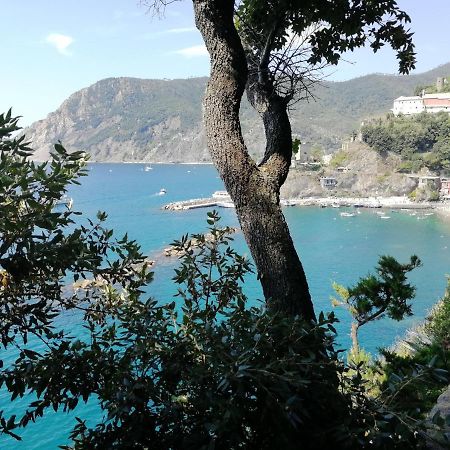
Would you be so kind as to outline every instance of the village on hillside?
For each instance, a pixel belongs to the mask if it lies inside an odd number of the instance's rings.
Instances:
[[[354,133],[342,143],[341,148],[334,153],[324,154],[318,148],[305,146],[298,143],[298,150],[293,156],[290,175],[284,189],[286,197],[316,197],[351,196],[355,197],[402,196],[417,202],[426,201],[450,201],[450,178],[424,167],[416,173],[403,173],[401,156],[393,154],[380,154],[368,145],[360,131]],[[408,97],[402,96],[395,99],[391,111],[394,117],[411,116],[422,114],[450,113],[450,91],[450,83],[445,77],[438,77],[436,85],[421,90],[420,95]]]

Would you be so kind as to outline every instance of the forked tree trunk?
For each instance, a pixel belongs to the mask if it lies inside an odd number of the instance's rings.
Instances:
[[[314,311],[305,274],[293,243],[279,203],[279,191],[288,174],[292,149],[291,130],[285,103],[276,96],[265,102],[263,97],[254,97],[252,103],[261,115],[264,123],[267,143],[264,159],[259,166],[249,157],[242,135],[239,118],[240,103],[247,84],[248,74],[246,57],[239,37],[233,23],[234,0],[193,0],[197,27],[201,32],[211,58],[211,73],[203,104],[204,108],[203,116],[209,150],[213,161],[235,205],[238,218],[244,235],[255,262],[266,300],[270,307],[291,315],[301,315],[306,319],[315,319]]]

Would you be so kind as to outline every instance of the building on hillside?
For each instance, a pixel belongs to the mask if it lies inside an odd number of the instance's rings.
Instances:
[[[321,187],[324,189],[332,189],[336,187],[338,183],[336,178],[330,177],[321,177],[320,180]]]
[[[440,180],[441,186],[440,191],[440,195],[441,199],[446,200],[450,200],[450,178],[441,178]]]
[[[426,94],[422,96],[424,107],[426,112],[434,113],[441,112],[450,112],[450,93],[437,93],[435,94]]]
[[[425,111],[425,106],[422,97],[418,96],[414,96],[408,97],[401,96],[394,100],[393,108],[392,110],[395,116],[401,114],[407,115],[418,114]]]
[[[424,175],[412,174],[407,176],[412,179],[417,180],[418,184],[417,187],[420,188],[425,188],[427,187],[436,190],[440,190],[441,186],[441,180],[439,176],[429,175]]]
[[[394,101],[392,110],[395,116],[401,114],[408,115],[418,114],[424,112],[431,113],[446,112],[450,112],[450,93],[443,93],[445,86],[448,82],[446,78],[438,77],[436,83],[436,89],[437,93],[426,94],[424,89],[420,96],[412,96],[408,97],[402,96],[394,100]]]

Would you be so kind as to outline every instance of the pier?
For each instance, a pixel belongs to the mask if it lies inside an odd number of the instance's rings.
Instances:
[[[368,197],[364,198],[358,197],[310,197],[308,198],[284,199],[280,201],[281,206],[308,206],[331,207],[350,207],[373,208],[408,209],[420,210],[433,209],[440,204],[427,202],[418,203],[414,202],[404,197]],[[222,207],[226,208],[235,207],[230,199],[212,197],[207,198],[202,198],[173,202],[163,206],[163,209],[174,211],[187,210],[199,208]]]
[[[182,201],[173,202],[163,206],[163,209],[168,210],[174,211],[181,210],[187,210],[199,208],[221,207],[225,206],[223,201],[212,197],[210,198],[205,198],[193,199]]]

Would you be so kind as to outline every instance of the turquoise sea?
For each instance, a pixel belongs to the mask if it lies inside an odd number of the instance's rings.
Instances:
[[[388,320],[382,320],[364,327],[361,332],[361,343],[368,351],[375,352],[379,346],[389,346],[407,329],[423,318],[427,311],[443,293],[446,285],[446,274],[450,272],[450,225],[434,215],[418,221],[419,213],[413,217],[406,212],[387,212],[390,220],[381,220],[375,211],[363,210],[356,217],[340,217],[341,210],[332,208],[291,207],[284,210],[290,229],[306,271],[316,310],[331,310],[332,281],[349,286],[373,268],[381,254],[389,254],[405,262],[411,254],[416,254],[423,260],[423,267],[415,271],[410,278],[417,288],[413,317],[399,323]],[[172,201],[210,196],[212,192],[224,188],[214,168],[209,165],[152,165],[152,170],[144,171],[145,164],[91,164],[89,176],[82,179],[82,185],[71,188],[70,195],[74,200],[74,209],[81,211],[88,217],[94,217],[98,209],[108,213],[108,225],[120,235],[126,232],[140,243],[144,252],[158,261],[155,271],[155,280],[148,290],[156,299],[170,301],[175,290],[170,280],[177,260],[161,258],[161,250],[186,232],[203,232],[206,227],[206,209],[176,212],[164,211],[160,207]],[[94,401],[80,405],[73,414],[49,413],[35,424],[30,424],[22,434],[23,442],[19,443],[4,436],[0,436],[0,450],[54,450],[59,445],[67,443],[67,436],[73,425],[75,416],[89,419],[99,414]],[[349,319],[345,311],[337,309],[339,338],[338,343],[345,349],[349,344]],[[17,414],[26,406],[26,398],[10,404],[5,391],[0,391],[0,409]],[[251,300],[262,298],[261,289],[252,275],[245,283],[245,290]],[[237,226],[237,220],[233,209],[220,209],[223,225]],[[235,246],[241,253],[248,254],[242,235],[238,233],[235,237]],[[67,326],[77,328],[76,316],[67,316]],[[157,195],[162,187],[168,191],[165,195]]]

